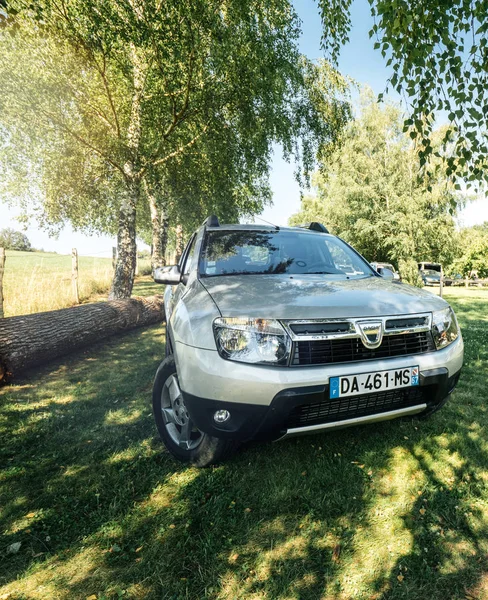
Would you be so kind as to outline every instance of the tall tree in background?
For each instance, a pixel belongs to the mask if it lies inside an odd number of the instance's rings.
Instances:
[[[449,176],[465,177],[468,182],[488,182],[488,140],[487,136],[488,106],[488,8],[486,0],[450,0],[444,3],[437,0],[425,0],[414,2],[403,0],[369,0],[374,21],[370,36],[374,41],[374,47],[380,51],[392,73],[388,83],[407,101],[409,114],[404,127],[415,141],[421,167],[433,159],[433,166],[439,166],[438,158],[442,156],[444,172]],[[323,45],[328,55],[336,62],[342,45],[348,41],[351,28],[350,12],[352,0],[337,2],[318,0],[324,26]],[[445,130],[442,142],[449,147],[449,153],[441,153],[433,130],[436,113],[440,111],[445,111],[451,126]]]
[[[148,185],[156,176],[163,185],[172,178],[163,176],[168,162],[190,151],[208,135],[228,127],[238,140],[239,158],[256,181],[267,175],[272,143],[282,143],[286,156],[295,156],[306,178],[319,146],[335,137],[336,127],[323,119],[324,97],[306,87],[314,67],[300,58],[297,48],[299,22],[290,2],[282,0],[268,1],[230,0],[224,4],[201,0],[42,0],[34,5],[18,0],[11,0],[8,18],[0,34],[2,57],[0,64],[0,123],[4,150],[8,153],[19,146],[26,151],[24,168],[19,160],[10,161],[20,168],[7,172],[38,171],[44,184],[48,219],[68,218],[81,226],[85,209],[95,226],[112,226],[117,217],[118,258],[110,298],[125,297],[131,294],[136,260],[136,218],[146,176]],[[345,104],[338,101],[332,112],[340,124],[348,116]],[[73,179],[62,178],[64,156]]]
[[[379,106],[371,92],[365,91],[362,96],[361,115],[348,127],[342,146],[333,153],[329,161],[323,165],[316,177],[317,197],[305,197],[301,211],[292,217],[292,224],[315,220],[323,221],[332,231],[352,244],[371,261],[392,261],[405,270],[409,261],[430,260],[448,263],[452,261],[455,243],[453,215],[457,200],[453,186],[445,183],[445,178],[418,177],[419,160],[410,137],[402,132],[403,122],[401,111],[393,105]]]
[[[480,225],[463,228],[459,231],[457,237],[458,249],[456,261],[454,261],[453,270],[460,273],[468,278],[475,271],[480,278],[488,278],[488,221]]]
[[[200,141],[191,152],[184,153],[168,162],[164,170],[158,173],[148,173],[143,182],[145,200],[138,215],[138,233],[144,241],[152,246],[152,268],[164,265],[168,240],[174,241],[175,225],[181,226],[185,232],[191,231],[210,214],[217,214],[225,222],[237,222],[242,215],[258,213],[271,199],[266,173],[259,179],[255,167],[250,173],[246,162],[239,159],[239,155],[234,153],[240,149],[218,134],[216,138],[210,134]]]
[[[0,247],[6,250],[31,251],[31,245],[29,240],[26,235],[11,228],[5,228],[0,230]]]
[[[186,232],[192,231],[208,214],[216,214],[224,222],[235,222],[241,217],[257,214],[273,199],[268,180],[270,155],[254,153],[254,139],[236,127],[226,126],[206,133],[189,151],[174,157],[165,164],[165,168],[147,176],[144,183],[145,192],[150,194],[148,205],[150,209],[150,218],[142,212],[139,230],[143,235],[143,239],[153,247],[153,267],[164,263],[165,243],[173,232],[169,232],[168,223],[179,223]],[[317,145],[307,160],[312,164],[315,154],[324,158],[336,144],[337,140],[350,116],[350,106],[345,100],[348,96],[348,81],[324,61],[311,62],[302,57],[304,84],[302,95],[295,98],[295,111],[313,110],[316,118]],[[150,222],[152,228],[151,232],[144,232]],[[305,177],[301,177],[301,184],[305,183]]]

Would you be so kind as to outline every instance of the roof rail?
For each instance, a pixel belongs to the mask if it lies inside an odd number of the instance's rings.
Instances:
[[[208,227],[219,227],[220,225],[218,218],[216,215],[211,215],[204,221],[204,225]]]
[[[306,224],[300,225],[301,228],[305,228],[311,230],[323,233],[329,233],[328,229],[322,224],[318,222],[311,222]]]

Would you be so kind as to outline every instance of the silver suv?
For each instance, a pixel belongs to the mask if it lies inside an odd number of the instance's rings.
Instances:
[[[177,458],[203,467],[224,458],[238,443],[253,439],[272,440],[294,435],[317,432],[400,417],[431,414],[444,403],[457,384],[463,362],[463,342],[454,312],[446,301],[426,291],[381,277],[353,248],[318,223],[293,228],[253,225],[220,225],[216,217],[211,217],[193,234],[177,266],[155,269],[154,281],[166,284],[165,305],[167,324],[166,358],[157,370],[153,393],[153,409],[158,431],[168,450]]]

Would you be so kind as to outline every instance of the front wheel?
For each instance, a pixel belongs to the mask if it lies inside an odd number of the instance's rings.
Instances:
[[[186,408],[179,384],[175,362],[173,356],[168,356],[160,365],[157,371],[153,388],[153,412],[159,434],[168,451],[176,458],[183,462],[187,462],[199,467],[204,467],[220,461],[230,455],[234,447],[234,443],[208,435],[195,427]]]

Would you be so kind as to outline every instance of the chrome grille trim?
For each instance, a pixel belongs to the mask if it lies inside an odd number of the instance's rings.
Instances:
[[[367,317],[332,319],[283,320],[281,322],[292,341],[312,341],[338,339],[357,338],[361,337],[360,331],[357,324],[360,322],[365,322],[369,320],[380,321],[383,323],[383,336],[392,335],[407,334],[430,331],[432,322],[432,313],[419,313],[404,315],[390,315],[382,317]],[[305,326],[308,324],[315,327],[321,324],[330,325],[335,323],[343,326],[347,325],[348,331],[306,334],[308,333],[297,333],[290,327],[294,325]],[[392,323],[409,322],[407,321],[424,320],[419,325],[392,327]],[[390,326],[387,328],[387,322]]]
[[[277,441],[296,435],[302,435],[308,433],[312,434],[323,430],[340,429],[357,425],[374,423],[399,417],[417,414],[422,412],[427,408],[427,404],[423,403],[418,405],[391,411],[353,418],[332,422],[305,426],[288,429]]]

